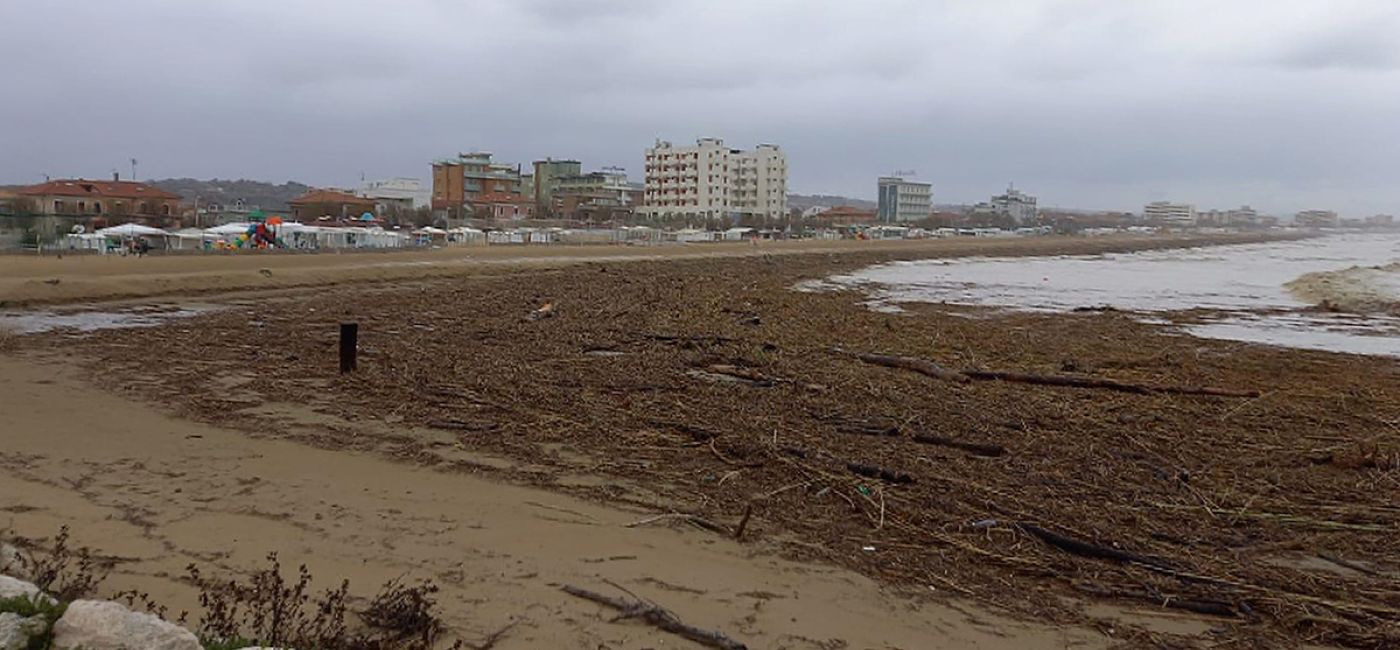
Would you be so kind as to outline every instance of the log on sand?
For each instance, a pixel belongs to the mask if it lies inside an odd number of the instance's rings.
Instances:
[[[986,381],[999,381],[1030,384],[1107,390],[1137,394],[1152,394],[1156,393],[1251,398],[1259,397],[1261,393],[1256,390],[1234,389],[1217,387],[1127,382],[1104,378],[1062,374],[1048,375],[1007,371],[974,369],[954,370],[928,360],[913,357],[849,352],[838,348],[834,351],[851,354],[865,363],[908,370],[941,380],[965,383],[973,380]]]
[[[665,631],[706,646],[723,650],[748,650],[746,645],[727,636],[721,632],[701,629],[684,623],[673,613],[659,605],[641,600],[630,601],[626,599],[609,596],[570,585],[565,585],[561,588],[568,594],[598,603],[622,612],[616,620],[637,618]]]

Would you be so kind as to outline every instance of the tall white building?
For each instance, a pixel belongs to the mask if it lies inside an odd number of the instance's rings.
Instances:
[[[931,184],[909,181],[899,177],[879,177],[877,184],[878,190],[877,217],[879,221],[887,223],[919,221],[928,218],[931,213],[931,201],[932,197]]]
[[[1037,198],[1016,190],[1013,184],[1008,186],[1006,193],[991,197],[991,201],[975,204],[971,210],[973,215],[999,215],[1011,217],[1017,224],[1024,225],[1034,224],[1038,218]]]
[[[390,207],[396,207],[406,210],[412,210],[429,205],[431,200],[431,190],[424,188],[420,180],[409,178],[396,178],[383,180],[364,181],[357,192],[359,196],[375,200],[381,212]]]
[[[1174,203],[1164,201],[1159,201],[1146,204],[1142,212],[1145,221],[1181,225],[1190,225],[1196,223],[1196,213],[1195,208],[1192,204]]]
[[[639,213],[651,217],[681,216],[703,218],[737,218],[745,216],[774,219],[782,218],[787,213],[787,158],[777,145],[763,144],[750,151],[730,149],[719,138],[702,138],[692,147],[676,147],[672,143],[659,140],[646,153],[644,196]]]

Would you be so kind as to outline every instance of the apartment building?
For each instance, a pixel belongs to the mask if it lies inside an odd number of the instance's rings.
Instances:
[[[363,181],[356,195],[373,200],[376,204],[376,211],[381,214],[387,214],[393,212],[408,212],[429,205],[431,200],[431,191],[423,187],[422,183],[419,179],[407,178],[395,178],[391,179]]]
[[[643,205],[638,212],[649,217],[742,218],[781,219],[787,213],[787,164],[785,155],[777,145],[762,144],[749,151],[728,148],[719,138],[700,138],[694,147],[678,147],[669,142],[659,140],[647,150]]]
[[[469,208],[470,204],[484,197],[517,199],[523,196],[523,180],[520,166],[494,162],[490,152],[459,153],[455,158],[441,159],[433,163],[432,196],[431,201],[433,210],[453,212]]]
[[[1159,201],[1146,204],[1143,210],[1143,217],[1147,222],[1180,225],[1194,225],[1197,219],[1195,207],[1191,204],[1175,203],[1164,201]]]
[[[878,192],[877,218],[881,222],[888,223],[909,222],[927,219],[931,213],[931,203],[932,197],[931,184],[911,181],[898,177],[879,177],[877,182]]]
[[[574,160],[556,160],[549,157],[544,160],[534,161],[533,188],[532,197],[538,206],[548,206],[552,205],[555,192],[558,186],[558,179],[568,177],[576,177],[582,174],[582,166],[580,161]]]
[[[1305,210],[1297,213],[1294,220],[1295,225],[1302,227],[1335,227],[1339,225],[1339,219],[1337,213],[1333,211],[1323,210]]]

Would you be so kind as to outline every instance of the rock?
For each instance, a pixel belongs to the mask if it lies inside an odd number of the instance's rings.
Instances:
[[[38,587],[28,582],[7,576],[0,575],[0,599],[8,599],[22,596],[31,598],[43,594]]]
[[[63,616],[54,626],[53,649],[58,650],[123,650],[139,648],[143,650],[202,650],[198,639],[190,631],[149,614],[134,612],[115,602],[84,600],[71,602]]]
[[[28,557],[20,550],[11,544],[0,543],[0,575],[8,576],[21,579],[30,579]]]
[[[0,650],[28,650],[32,638],[41,636],[47,630],[47,622],[40,616],[26,618],[14,613],[0,613]]]

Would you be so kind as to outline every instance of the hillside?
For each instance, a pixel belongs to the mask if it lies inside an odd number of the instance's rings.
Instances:
[[[149,181],[152,185],[179,195],[188,202],[197,197],[202,204],[213,203],[232,205],[241,199],[248,207],[256,206],[268,211],[287,211],[289,201],[312,188],[299,182],[289,181],[279,185],[266,182],[242,179],[236,180],[213,179],[203,180],[188,178],[174,178]]]
[[[875,209],[878,205],[875,201],[832,195],[825,195],[817,194],[813,195],[789,194],[788,198],[789,208],[803,210],[815,206],[833,207],[840,206],[850,206],[865,209]]]

